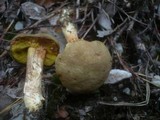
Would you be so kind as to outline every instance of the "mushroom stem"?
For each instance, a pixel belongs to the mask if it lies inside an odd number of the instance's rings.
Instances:
[[[68,24],[64,27],[62,27],[62,30],[65,37],[68,43],[69,42],[75,42],[79,40],[77,35],[77,31],[75,27],[72,23],[68,22]]]
[[[42,102],[44,99],[44,97],[42,95],[41,83],[43,67],[43,64],[46,53],[46,51],[45,49],[41,47],[37,48],[30,47],[28,50],[27,59],[27,66],[25,82],[24,89],[24,102],[27,109],[28,107],[29,111],[34,111],[38,110],[42,106]]]
[[[77,30],[74,24],[71,22],[70,18],[69,14],[70,15],[71,10],[67,9],[63,9],[61,16],[60,22],[61,22],[63,26],[62,29],[64,35],[68,43],[69,42],[74,42],[79,40],[77,33]]]

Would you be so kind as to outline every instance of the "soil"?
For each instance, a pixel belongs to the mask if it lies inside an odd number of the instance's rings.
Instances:
[[[0,3],[0,120],[69,120],[160,120],[159,116],[160,112],[160,21],[160,0],[118,0],[88,0],[84,1],[76,0],[75,1],[63,0],[58,1],[56,0],[30,0],[32,6],[27,9],[32,13],[23,10],[22,4],[27,3],[27,0],[1,0]],[[10,50],[10,42],[13,37],[21,33],[37,33],[40,31],[47,32],[55,37],[60,43],[61,50],[63,51],[65,44],[61,29],[62,26],[58,20],[62,9],[69,6],[73,11],[70,19],[76,24],[79,38],[85,38],[86,41],[98,40],[104,43],[109,48],[113,61],[112,69],[119,69],[129,71],[132,75],[132,77],[124,79],[118,82],[111,84],[104,84],[97,90],[92,93],[86,94],[81,94],[71,93],[68,89],[64,88],[55,72],[55,66],[44,67],[43,74],[43,94],[45,98],[43,106],[39,111],[33,112],[29,112],[25,107],[23,100],[23,88],[25,80],[26,66],[15,61],[12,56]],[[32,9],[37,6],[36,11],[42,11],[43,15],[28,9]]]

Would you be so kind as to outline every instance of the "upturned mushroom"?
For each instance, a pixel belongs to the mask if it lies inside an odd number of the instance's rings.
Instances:
[[[42,94],[41,83],[43,69],[43,65],[47,66],[51,66],[55,61],[56,57],[59,52],[59,46],[50,35],[46,34],[33,34],[35,35],[27,34],[20,34],[13,38],[13,39],[11,42],[11,47],[10,49],[12,57],[18,62],[23,63],[27,63],[26,72],[26,74],[24,88],[23,93],[24,91],[24,102],[27,109],[28,107],[29,111],[35,111],[40,109],[42,105],[42,100],[43,102],[44,98]]]
[[[78,38],[77,31],[69,16],[69,11],[71,11],[67,9],[63,9],[60,21],[63,25],[62,30],[67,41],[68,42],[63,52],[58,55],[55,62],[55,66],[57,75],[59,75],[61,81],[64,87],[65,87],[70,91],[73,93],[87,93],[92,92],[100,87],[104,82],[108,75],[112,65],[112,58],[107,47],[101,42],[96,40],[91,42],[83,40]]]

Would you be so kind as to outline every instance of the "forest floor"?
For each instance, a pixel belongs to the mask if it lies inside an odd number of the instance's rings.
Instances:
[[[0,120],[80,120],[160,120],[159,113],[160,115],[160,0],[78,0],[71,1],[67,0],[0,0]],[[10,48],[12,39],[17,35],[22,33],[24,34],[47,33],[53,36],[60,45],[60,52],[62,52],[66,44],[61,29],[62,26],[59,21],[59,20],[62,9],[68,7],[73,10],[72,20],[77,27],[79,38],[83,38],[88,41],[98,40],[104,43],[109,49],[113,60],[112,69],[117,69],[127,71],[133,75],[131,77],[109,84],[104,84],[97,90],[92,93],[86,94],[73,94],[64,88],[55,72],[55,66],[48,67],[44,67],[43,74],[43,95],[45,99],[43,106],[39,111],[33,113],[28,111],[25,107],[23,100],[23,88],[25,80],[26,70],[26,65],[18,63],[13,57]]]

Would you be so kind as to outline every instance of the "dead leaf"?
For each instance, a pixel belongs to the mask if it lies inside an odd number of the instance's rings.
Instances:
[[[35,20],[39,20],[45,16],[46,12],[44,8],[38,5],[31,2],[26,2],[21,5],[21,10],[27,19],[28,18]]]
[[[39,5],[47,7],[45,8],[52,7],[50,6],[57,2],[61,2],[65,0],[35,0],[35,4],[36,3]]]
[[[151,83],[156,86],[159,87],[160,87],[160,76],[159,75],[155,75],[152,79]]]
[[[63,118],[63,119],[68,117],[69,115],[70,114],[66,111],[66,107],[64,106],[62,106],[58,108],[56,114],[55,112],[55,117],[58,118]]]
[[[1,0],[0,3],[0,13],[3,13],[6,9],[5,0]]]
[[[96,36],[99,37],[103,37],[108,35],[112,33],[113,30],[111,26],[112,24],[108,14],[104,12],[104,11],[100,9],[99,12],[98,24],[100,25],[101,29],[102,30],[97,30],[98,35]]]
[[[119,82],[125,79],[132,77],[132,74],[129,72],[124,70],[116,69],[112,69],[109,74],[108,78],[106,79],[105,84],[114,84]]]

